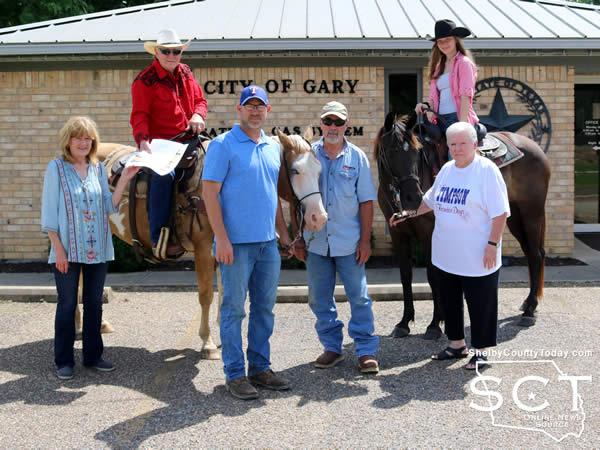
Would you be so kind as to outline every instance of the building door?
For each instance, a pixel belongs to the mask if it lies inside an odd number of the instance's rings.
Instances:
[[[402,114],[408,114],[413,111],[418,99],[418,75],[415,73],[388,73],[387,84],[386,89],[387,93],[386,106],[386,114],[391,111]]]
[[[600,232],[600,137],[600,84],[575,84],[575,215],[574,219],[576,232]]]

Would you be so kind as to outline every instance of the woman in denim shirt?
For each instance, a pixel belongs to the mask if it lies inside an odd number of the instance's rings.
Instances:
[[[102,371],[113,371],[115,366],[102,358],[103,344],[100,331],[102,316],[102,296],[107,270],[107,262],[115,258],[108,216],[116,211],[125,188],[139,168],[133,166],[124,170],[114,192],[110,192],[104,166],[98,162],[96,155],[99,139],[95,123],[87,117],[71,117],[61,129],[59,136],[62,155],[49,163],[45,172],[42,200],[42,231],[48,234],[51,244],[49,262],[53,267],[58,296],[55,324],[54,352],[58,379],[69,379],[73,378],[75,329],[74,318],[77,302],[77,292],[80,273],[83,273],[83,365]]]
[[[450,125],[459,121],[476,125],[479,121],[473,109],[473,100],[477,78],[477,67],[471,54],[464,46],[462,39],[472,33],[467,28],[457,27],[453,21],[445,19],[435,22],[435,32],[434,43],[429,64],[429,76],[430,82],[429,103],[418,103],[415,108],[416,113],[423,113],[424,108],[429,107],[438,114],[436,118],[431,112],[427,113],[429,121],[437,124],[443,136]]]

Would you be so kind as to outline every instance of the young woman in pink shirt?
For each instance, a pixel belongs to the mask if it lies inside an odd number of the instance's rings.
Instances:
[[[429,107],[436,112],[437,117],[430,112],[427,113],[429,121],[437,124],[441,132],[445,135],[447,127],[458,121],[467,122],[473,125],[478,124],[478,118],[473,109],[473,100],[477,75],[477,67],[470,52],[463,45],[462,38],[469,36],[471,32],[466,28],[457,26],[453,21],[445,19],[435,22],[435,34],[429,66],[430,91],[429,96],[429,103],[418,103],[415,108],[416,113],[423,113],[425,108]]]

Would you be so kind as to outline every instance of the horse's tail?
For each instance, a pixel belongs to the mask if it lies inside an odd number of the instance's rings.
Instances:
[[[545,270],[545,251],[544,247],[546,226],[546,218],[544,213],[541,225],[540,236],[540,240],[538,244],[538,247],[541,254],[541,266],[539,271],[538,288],[537,286],[536,297],[539,302],[543,297],[544,286]]]

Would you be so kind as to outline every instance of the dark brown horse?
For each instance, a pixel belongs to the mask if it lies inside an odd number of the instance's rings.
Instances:
[[[529,138],[512,133],[501,133],[525,154],[522,158],[502,168],[501,172],[507,187],[511,214],[507,222],[508,228],[518,241],[528,261],[530,292],[521,306],[523,314],[518,324],[522,326],[532,326],[535,322],[535,311],[543,295],[544,269],[545,204],[550,176],[550,167],[546,156],[540,147]],[[423,139],[417,138],[415,130],[415,116],[398,118],[390,112],[376,139],[374,148],[379,170],[379,203],[387,221],[394,212],[416,210],[421,202],[423,194],[431,187],[437,167],[438,148],[440,144],[425,134]],[[428,262],[427,273],[433,296],[434,304],[433,319],[428,328],[424,338],[433,339],[441,335],[439,324],[443,317],[439,302],[439,292],[431,264],[431,240],[434,224],[433,213],[406,221],[390,230],[393,246],[400,259],[400,270],[404,296],[404,315],[391,334],[395,337],[402,337],[410,334],[409,322],[415,318],[411,285],[412,277],[410,238],[420,241]]]
[[[430,188],[434,181],[433,168],[439,165],[435,153],[422,146],[417,137],[407,130],[405,122],[395,120],[395,114],[388,114],[384,127],[380,131],[375,143],[374,153],[377,161],[379,176],[378,202],[387,222],[393,213],[407,209],[409,205],[419,205],[423,194]],[[444,319],[439,299],[439,291],[431,261],[431,238],[434,226],[434,217],[432,212],[401,223],[390,231],[393,247],[399,263],[401,280],[403,288],[404,306],[403,316],[392,332],[392,337],[406,337],[410,332],[409,324],[415,317],[412,286],[412,240],[419,240],[427,266],[427,277],[432,293],[434,304],[433,317],[423,338],[430,340],[441,338],[442,332],[439,323]]]

